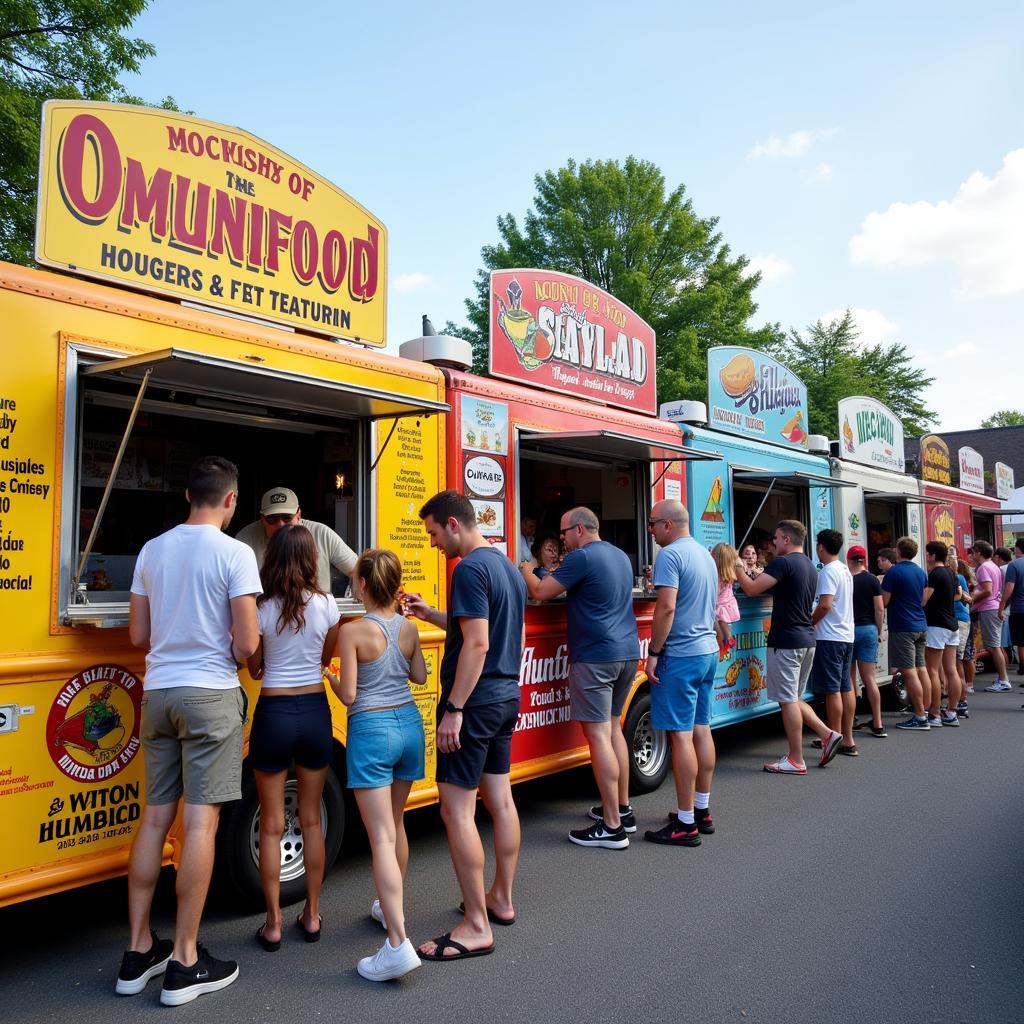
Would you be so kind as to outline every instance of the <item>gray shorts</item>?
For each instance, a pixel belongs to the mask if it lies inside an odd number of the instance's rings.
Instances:
[[[146,770],[146,798],[150,805],[174,803],[183,795],[187,804],[219,804],[241,798],[241,788],[243,735],[248,703],[246,694],[240,686],[224,689],[183,686],[144,691],[140,732]]]
[[[909,632],[890,632],[888,646],[889,662],[891,669],[912,669],[925,667],[925,656],[926,630]]]
[[[806,690],[815,654],[815,648],[781,649],[767,648],[766,696],[769,700],[784,704],[797,703]]]
[[[989,651],[1000,648],[1002,644],[1002,633],[1003,625],[997,609],[978,612],[983,646]]]
[[[605,722],[620,715],[631,687],[636,677],[637,660],[608,663],[572,663],[569,668],[570,720],[582,722]]]
[[[958,660],[964,660],[967,645],[971,627],[971,622],[958,621]]]

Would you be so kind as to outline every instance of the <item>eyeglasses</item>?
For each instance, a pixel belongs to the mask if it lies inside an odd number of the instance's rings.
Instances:
[[[294,514],[285,514],[273,514],[263,516],[264,521],[270,525],[286,524],[291,522],[294,517]]]
[[[659,523],[663,522],[668,523],[672,521],[666,518],[657,518],[655,519],[648,519],[648,529],[652,529]]]
[[[562,537],[567,533],[574,529],[579,530],[582,526],[582,524],[575,524],[573,525],[559,530],[559,536]]]

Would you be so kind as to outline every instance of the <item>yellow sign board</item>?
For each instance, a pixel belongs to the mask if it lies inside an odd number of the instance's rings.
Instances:
[[[305,331],[381,347],[385,344],[387,232],[383,224],[340,189],[285,154],[244,131],[163,110],[127,105],[55,100],[44,104],[35,256],[39,263],[132,287],[275,321]]]

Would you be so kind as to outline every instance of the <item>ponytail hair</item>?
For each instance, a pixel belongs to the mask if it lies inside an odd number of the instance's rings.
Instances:
[[[398,596],[402,581],[402,570],[400,560],[395,553],[387,549],[367,549],[360,556],[356,566],[355,573],[362,581],[367,592],[374,603],[384,608],[396,608],[398,601]]]

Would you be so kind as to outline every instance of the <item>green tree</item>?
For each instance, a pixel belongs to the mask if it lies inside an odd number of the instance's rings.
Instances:
[[[980,424],[981,428],[989,428],[1024,425],[1024,412],[1013,410],[999,410],[990,416],[985,418]]]
[[[127,92],[119,82],[120,75],[139,71],[142,61],[156,51],[144,40],[128,38],[124,33],[147,5],[149,0],[0,0],[0,258],[26,264],[32,263],[41,112],[42,102],[52,98],[101,100],[135,103],[143,102]],[[169,96],[161,105],[167,109],[178,109]]]
[[[706,351],[712,345],[734,344],[763,349],[782,335],[778,324],[752,329],[747,325],[758,309],[752,295],[761,275],[745,273],[749,262],[742,255],[734,259],[717,230],[717,218],[699,218],[681,185],[668,193],[663,173],[651,162],[630,157],[623,161],[588,161],[580,165],[570,160],[565,167],[536,176],[533,205],[520,224],[512,213],[497,217],[498,243],[482,247],[483,268],[476,274],[476,295],[466,300],[469,324],[456,332],[473,343],[475,372],[486,373],[490,309],[489,271],[517,267],[543,268],[576,275],[613,294],[648,322],[657,333],[658,401],[706,397]]]
[[[810,431],[834,438],[838,436],[837,406],[840,399],[853,395],[872,397],[890,407],[901,420],[907,435],[916,436],[926,432],[935,414],[924,405],[923,393],[933,381],[922,370],[915,368],[905,346],[896,344],[858,345],[859,332],[852,311],[848,308],[842,317],[828,324],[819,321],[807,327],[805,335],[792,328],[780,343],[771,347],[772,353],[803,379],[807,386]]]

